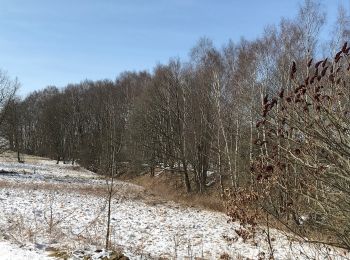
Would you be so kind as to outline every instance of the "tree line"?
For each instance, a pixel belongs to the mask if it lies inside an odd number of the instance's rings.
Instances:
[[[253,41],[242,40],[237,43],[230,41],[221,48],[215,47],[210,39],[202,37],[191,51],[188,60],[172,59],[166,64],[158,64],[152,72],[124,72],[114,80],[88,81],[69,85],[62,89],[52,86],[32,93],[24,99],[12,98],[6,106],[1,132],[12,150],[17,151],[20,162],[20,153],[26,153],[54,158],[58,161],[79,162],[82,166],[99,173],[108,173],[115,161],[126,162],[136,169],[146,164],[152,173],[160,166],[181,174],[186,192],[204,192],[207,186],[208,171],[214,171],[220,192],[235,191],[231,201],[245,201],[238,195],[245,194],[245,198],[274,216],[298,234],[307,235],[301,220],[306,214],[311,228],[321,228],[320,233],[331,235],[322,241],[350,249],[350,202],[349,189],[350,185],[349,88],[349,47],[343,43],[349,38],[349,21],[345,8],[339,8],[338,17],[330,41],[320,42],[319,35],[325,24],[325,15],[318,1],[306,0],[300,7],[297,17],[290,19],[283,18],[278,26],[268,26],[260,37]],[[237,208],[232,207],[230,216],[238,216]]]

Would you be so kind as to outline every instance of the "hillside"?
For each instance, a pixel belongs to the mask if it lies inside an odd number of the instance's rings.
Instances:
[[[78,166],[59,164],[44,158],[25,156],[25,163],[16,163],[13,157],[7,155],[1,158],[0,169],[0,201],[2,209],[0,213],[0,259],[18,259],[18,254],[24,259],[48,259],[50,255],[65,257],[69,259],[79,259],[90,255],[92,260],[112,253],[103,251],[106,228],[106,183],[104,179]],[[111,223],[111,242],[115,251],[122,252],[132,259],[219,259],[255,259],[269,256],[269,247],[262,228],[256,238],[244,241],[237,235],[238,223],[229,223],[226,214],[189,207],[149,195],[142,187],[117,180],[115,187],[116,193],[113,199]],[[334,259],[342,259],[339,252],[329,249],[317,247],[299,242],[276,230],[271,230],[273,240],[272,245],[276,259],[295,259],[322,258],[323,254],[328,254]]]

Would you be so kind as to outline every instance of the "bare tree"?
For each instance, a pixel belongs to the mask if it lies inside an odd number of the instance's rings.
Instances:
[[[316,241],[331,244],[350,249],[349,216],[348,211],[350,206],[349,187],[349,159],[350,155],[349,136],[349,78],[347,72],[349,49],[345,43],[342,50],[338,52],[332,60],[325,59],[315,63],[311,71],[313,76],[300,81],[296,79],[295,74],[300,73],[295,64],[291,67],[291,76],[294,88],[284,94],[265,101],[265,108],[263,123],[268,134],[267,143],[269,154],[257,160],[253,169],[258,173],[257,177],[268,196],[263,207],[270,213],[282,221],[298,234],[305,235],[306,229],[302,222],[306,220],[309,228],[317,228],[319,232],[331,235],[326,241],[320,239]],[[273,199],[275,196],[284,196],[283,203]],[[295,222],[294,226],[288,221],[290,214]]]
[[[8,139],[8,134],[7,137],[5,132],[4,134],[4,124],[10,108],[10,107],[14,108],[10,104],[14,98],[15,94],[18,89],[20,85],[17,79],[13,80],[8,76],[6,72],[0,70],[0,121],[0,125],[2,129],[1,132],[0,151],[3,151],[8,149],[9,141],[11,142],[12,141]],[[15,136],[18,137],[17,132],[19,125],[16,124],[16,132]]]

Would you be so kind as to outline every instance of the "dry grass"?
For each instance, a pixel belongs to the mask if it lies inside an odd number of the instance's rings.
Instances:
[[[21,154],[20,156],[23,161],[27,163],[36,163],[39,161],[47,160],[51,160],[52,159],[37,156],[24,154]],[[0,155],[0,160],[4,162],[17,162],[17,153],[11,151],[7,151],[1,154]]]
[[[72,184],[72,183],[68,185],[64,184],[39,182],[41,183],[29,183],[13,182],[4,180],[0,180],[0,188],[18,189],[30,191],[30,190],[49,191],[56,191],[58,190],[62,192],[68,193],[94,196],[101,197],[105,197],[107,194],[107,186],[103,185],[95,186],[97,185],[84,185]],[[130,188],[116,184],[115,189],[119,198],[128,199],[136,199],[149,201],[151,203],[158,200],[155,198],[148,198],[147,194],[143,190],[139,190]]]
[[[75,192],[76,193],[93,195],[100,196],[106,193],[106,189],[105,187],[87,186],[76,185],[72,184],[68,185],[53,183],[24,183],[16,182],[16,183],[8,181],[2,180],[0,180],[0,188],[22,189],[23,190],[39,190],[54,191],[58,190],[71,193]]]
[[[148,174],[133,176],[128,175],[123,177],[123,179],[130,182],[140,186],[144,187],[149,196],[153,196],[154,198],[158,197],[165,201],[173,201],[178,203],[181,205],[191,207],[198,207],[209,210],[224,212],[225,210],[224,204],[221,198],[219,190],[216,186],[210,187],[203,193],[187,193],[183,184],[182,175],[172,172],[165,172],[161,174],[153,177]]]

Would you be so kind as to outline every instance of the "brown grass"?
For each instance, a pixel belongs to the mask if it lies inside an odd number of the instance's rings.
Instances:
[[[17,189],[28,190],[51,191],[55,191],[59,190],[60,192],[80,194],[83,195],[88,195],[101,197],[105,197],[107,194],[107,187],[103,185],[98,186],[92,185],[83,185],[69,184],[69,185],[53,183],[46,183],[42,182],[38,183],[27,183],[13,182],[4,180],[0,180],[0,188]],[[117,196],[129,199],[144,199],[144,193],[140,190],[135,190],[122,187],[119,190],[116,185]]]
[[[17,153],[11,151],[7,151],[1,154],[0,155],[0,160],[4,162],[17,162]],[[40,160],[50,160],[50,159],[43,157],[35,156],[33,155],[21,154],[21,158],[24,162],[29,163],[36,163]]]
[[[197,207],[209,210],[224,212],[225,210],[224,203],[220,196],[220,192],[216,186],[210,187],[203,193],[199,193],[195,192],[187,193],[183,184],[182,175],[177,173],[171,172],[164,172],[159,175],[153,177],[149,174],[139,175],[128,175],[123,177],[123,180],[139,185],[145,188],[146,192],[151,196],[160,198],[165,201],[173,201],[181,205],[191,207]]]

